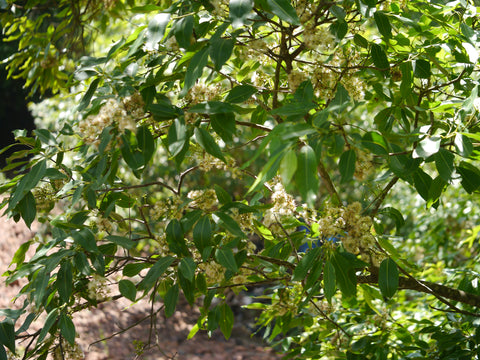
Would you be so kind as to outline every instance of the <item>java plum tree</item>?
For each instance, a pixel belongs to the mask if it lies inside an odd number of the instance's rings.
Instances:
[[[146,298],[152,302],[152,320],[161,312],[171,317],[181,294],[191,303],[201,305],[201,314],[190,334],[218,329],[229,339],[234,319],[225,294],[259,286],[265,287],[265,298],[248,306],[261,311],[257,324],[265,328],[265,340],[293,359],[387,359],[414,358],[471,359],[480,355],[479,221],[478,194],[480,186],[479,67],[480,24],[476,1],[414,0],[410,1],[366,0],[232,0],[134,1],[0,0],[2,28],[6,39],[18,41],[18,51],[6,60],[11,76],[24,77],[32,92],[47,91],[57,96],[35,107],[43,125],[30,139],[19,133],[18,140],[30,147],[29,163],[12,162],[7,168],[18,168],[18,176],[2,185],[4,213],[30,226],[37,219],[44,230],[19,248],[6,275],[7,284],[22,278],[29,279],[19,294],[24,302],[21,310],[2,310],[0,359],[21,351],[23,358],[76,358],[76,334],[72,319],[78,311],[124,297],[134,302]],[[40,331],[27,331],[40,314],[45,320]],[[29,247],[36,255],[26,258]],[[308,251],[297,250],[307,242]]]

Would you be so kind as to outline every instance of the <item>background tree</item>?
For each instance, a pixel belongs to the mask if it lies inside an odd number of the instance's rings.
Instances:
[[[172,316],[180,294],[201,305],[201,315],[191,333],[219,329],[229,338],[234,316],[225,298],[227,292],[262,285],[269,300],[249,305],[262,311],[257,323],[266,328],[265,338],[287,355],[297,358],[476,358],[479,351],[478,308],[478,189],[480,185],[478,107],[478,18],[476,4],[466,1],[408,1],[345,0],[336,2],[297,0],[164,1],[50,2],[32,0],[28,2],[1,1],[3,26],[8,39],[20,39],[18,52],[8,62],[11,74],[18,70],[32,88],[60,93],[45,109],[37,106],[37,116],[47,118],[32,138],[18,138],[32,148],[29,172],[4,183],[2,191],[9,194],[3,203],[6,213],[30,226],[36,218],[44,224],[45,232],[21,247],[14,256],[6,283],[25,277],[30,280],[20,293],[26,297],[21,311],[2,310],[0,341],[11,353],[16,351],[15,338],[23,338],[23,358],[76,357],[75,329],[71,319],[78,310],[123,297],[135,302],[144,297],[152,300],[152,323],[160,311]],[[28,332],[29,325],[42,313],[47,315],[43,328],[35,333]],[[36,254],[28,260],[24,254],[32,246]],[[54,102],[70,110],[60,113]]]

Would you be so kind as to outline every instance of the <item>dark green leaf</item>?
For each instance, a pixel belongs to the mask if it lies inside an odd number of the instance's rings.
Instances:
[[[330,27],[329,29],[332,34],[336,36],[337,41],[339,41],[343,39],[348,32],[348,25],[346,21],[341,19],[337,19]]]
[[[305,145],[301,148],[297,158],[297,169],[295,173],[295,181],[302,197],[307,203],[313,205],[317,197],[319,186],[317,171],[317,159],[314,150],[309,145]]]
[[[138,275],[143,269],[148,268],[149,264],[141,262],[142,263],[130,263],[126,265],[124,267],[122,272],[124,276],[132,277]]]
[[[179,221],[173,218],[168,224],[166,228],[166,238],[170,251],[171,251],[178,255],[189,255],[189,251],[186,245],[184,237],[184,233],[181,225]]]
[[[184,113],[181,109],[174,106],[168,102],[164,101],[154,104],[150,104],[147,108],[152,114],[156,121],[162,121],[174,119],[179,117]]]
[[[447,184],[447,182],[440,176],[439,176],[434,179],[433,179],[429,190],[428,197],[427,207],[429,207],[433,205],[437,202],[441,195]]]
[[[314,97],[314,91],[313,86],[310,80],[306,80],[301,83],[296,90],[294,94],[294,99],[299,102],[302,103],[310,103],[313,101]]]
[[[166,293],[164,298],[165,308],[165,316],[168,317],[172,316],[175,311],[179,295],[179,288],[178,284],[175,284],[169,288]]]
[[[212,127],[219,136],[227,143],[231,143],[236,132],[236,126],[235,115],[232,113],[223,113],[219,114],[214,114],[210,116],[210,120]]]
[[[158,13],[160,14],[155,15],[153,19],[149,22],[146,34],[146,43],[147,48],[151,49],[155,49],[157,45],[163,37],[167,25],[170,19],[170,14],[162,13]]]
[[[389,217],[394,220],[396,225],[398,231],[405,223],[405,221],[402,214],[396,208],[390,207],[385,207],[379,211],[379,214],[385,215]]]
[[[190,47],[193,34],[194,18],[191,14],[190,16],[183,17],[176,21],[173,27],[174,34],[177,41],[180,47],[186,49]]]
[[[184,86],[180,95],[185,96],[189,90],[193,87],[198,78],[201,77],[204,67],[208,64],[209,47],[205,46],[194,55],[191,59],[189,64],[185,75]]]
[[[295,10],[291,4],[290,0],[265,0],[268,8],[263,10],[271,11],[270,12],[275,15],[280,19],[284,21],[293,25],[300,25],[300,21]]]
[[[411,95],[412,91],[412,85],[413,79],[412,75],[413,69],[412,65],[410,61],[406,62],[404,62],[400,65],[400,69],[402,74],[402,79],[400,87],[400,91],[402,98],[406,98]]]
[[[366,148],[372,151],[374,154],[379,155],[388,155],[389,153],[388,149],[388,145],[384,137],[379,134],[375,132],[368,132],[363,136],[362,141],[362,145]]]
[[[163,274],[173,262],[174,258],[170,256],[165,256],[165,257],[158,259],[155,263],[149,270],[143,279],[138,285],[138,289],[147,291],[152,288],[155,283]]]
[[[76,334],[75,327],[70,317],[66,313],[62,313],[60,316],[59,322],[59,326],[62,336],[68,341],[70,345],[74,345],[75,341]]]
[[[304,280],[307,276],[307,274],[317,261],[319,255],[320,255],[322,248],[318,247],[307,252],[303,257],[297,264],[293,272],[292,281],[300,281]]]
[[[108,235],[105,239],[122,247],[128,250],[135,246],[135,242],[130,239],[126,237],[119,236],[113,235]]]
[[[238,272],[238,267],[236,263],[234,255],[232,249],[228,248],[220,248],[215,251],[215,257],[219,264],[226,268],[226,269],[231,271],[235,273]]]
[[[285,154],[280,163],[280,167],[279,170],[283,183],[288,184],[291,180],[296,172],[298,163],[297,158],[296,152],[292,149],[289,149]]]
[[[336,5],[332,5],[329,9],[329,10],[336,18],[344,20],[345,19],[346,13],[342,7]]]
[[[473,145],[470,139],[466,136],[462,134],[456,134],[455,139],[455,147],[457,151],[461,156],[465,157],[469,157],[473,151]]]
[[[188,112],[194,113],[209,114],[209,115],[213,114],[232,113],[235,111],[235,107],[230,104],[225,102],[215,101],[210,101],[206,102],[200,103],[191,107]]]
[[[340,253],[336,251],[331,258],[331,261],[335,269],[335,274],[336,282],[343,296],[348,299],[349,298],[356,296],[356,286],[357,282],[355,274],[355,270],[350,261]]]
[[[323,275],[324,285],[324,294],[330,304],[331,300],[334,295],[336,291],[336,282],[335,269],[333,265],[330,260],[326,260],[324,266],[324,271]]]
[[[66,260],[61,266],[57,274],[56,285],[57,291],[58,289],[59,296],[63,303],[68,303],[70,299],[72,292],[73,281],[72,270],[72,266],[70,262]]]
[[[136,295],[136,287],[131,281],[123,279],[119,281],[118,286],[121,295],[130,300],[135,303]]]
[[[58,314],[58,308],[55,308],[49,312],[44,322],[43,321],[43,326],[41,330],[37,339],[37,343],[41,343],[51,328],[57,320]]]
[[[168,149],[172,156],[177,156],[181,152],[185,145],[186,141],[188,141],[187,129],[183,121],[178,120],[180,119],[175,119],[172,124],[169,128],[167,139],[168,145]]]
[[[371,49],[371,55],[375,66],[381,70],[388,69],[390,68],[390,64],[389,62],[386,54],[381,46],[377,44],[372,44]]]
[[[355,44],[363,48],[367,49],[369,45],[368,40],[366,39],[362,36],[358,34],[355,34],[354,36],[354,40]]]
[[[226,160],[220,148],[211,135],[205,130],[201,128],[195,128],[194,132],[197,143],[208,153],[218,158],[226,163]]]
[[[387,39],[390,39],[392,36],[392,29],[387,15],[381,11],[376,11],[374,14],[374,19],[380,34]]]
[[[422,170],[421,169],[417,169],[413,176],[414,176],[414,184],[415,188],[419,194],[424,200],[428,201],[429,199],[429,190],[432,183],[432,178]]]
[[[232,198],[231,198],[230,194],[217,184],[214,184],[214,187],[217,198],[220,203],[224,205],[225,204],[232,202]]]
[[[225,39],[219,38],[214,40],[213,40],[211,44],[209,53],[212,60],[215,66],[215,70],[219,71],[229,58],[232,54],[235,42],[233,39]]]
[[[186,257],[182,259],[181,260],[178,266],[178,271],[181,272],[184,277],[191,282],[193,282],[195,277],[196,264],[194,260],[190,257]]]
[[[212,229],[209,217],[204,215],[197,223],[193,229],[193,240],[198,250],[203,254],[204,249],[212,244]]]
[[[475,167],[471,164],[465,162],[461,162],[461,163],[456,169],[462,178],[461,183],[463,188],[470,194],[477,190],[480,186],[480,170]]]
[[[379,287],[382,294],[386,299],[390,298],[394,295],[398,288],[399,282],[399,273],[398,268],[395,262],[390,258],[386,258],[388,259],[383,260],[380,265],[379,272]]]
[[[316,106],[315,104],[310,102],[306,103],[300,102],[295,102],[293,103],[289,103],[271,111],[271,114],[275,115],[286,116],[303,116],[309,113],[309,111],[315,108]]]
[[[233,312],[229,306],[225,303],[219,305],[219,316],[220,314],[218,321],[219,322],[219,326],[224,336],[227,340],[230,338],[233,327],[234,321],[234,317]]]
[[[441,148],[434,156],[436,167],[442,179],[447,183],[451,180],[454,169],[454,160],[455,156],[449,151],[445,149]]]
[[[425,60],[419,59],[414,62],[414,76],[418,78],[428,79],[431,75],[431,70],[430,63]]]
[[[356,155],[355,150],[351,149],[346,151],[341,155],[339,162],[339,168],[341,176],[342,182],[346,182],[351,181],[355,172]]]
[[[253,8],[254,2],[253,0],[230,0],[229,5],[229,15],[232,22],[232,26],[235,28],[240,27],[246,24],[248,17],[251,12]]]
[[[155,146],[154,139],[147,125],[143,125],[137,129],[137,136],[138,146],[144,158],[143,162],[146,166],[153,156],[155,150]]]
[[[9,350],[15,353],[15,335],[14,324],[8,319],[6,319],[0,322],[0,342],[1,344],[6,346]]]
[[[13,210],[17,205],[30,190],[34,188],[43,177],[46,171],[46,160],[42,160],[31,168],[31,170],[25,175],[22,178],[18,183],[11,197],[10,197],[8,209]]]
[[[257,92],[257,88],[251,85],[240,85],[231,89],[226,98],[225,99],[226,102],[235,103],[242,103],[248,100]]]
[[[31,225],[33,221],[36,217],[36,201],[34,196],[30,190],[19,203],[18,205],[18,209],[26,225],[30,228]]]
[[[101,79],[97,78],[93,80],[88,89],[85,93],[77,108],[77,111],[81,112],[82,111],[86,108],[87,108],[99,84]]]
[[[243,238],[245,238],[245,236],[237,222],[233,219],[227,214],[223,212],[219,211],[215,212],[215,214],[219,219],[220,224],[233,235]]]
[[[96,244],[96,241],[95,236],[91,230],[87,228],[85,228],[80,230],[74,231],[71,234],[71,235],[75,242],[84,248],[85,250],[93,252],[98,252],[98,248]]]

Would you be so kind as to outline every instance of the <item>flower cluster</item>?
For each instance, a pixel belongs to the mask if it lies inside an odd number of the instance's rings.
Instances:
[[[207,284],[208,285],[210,286],[216,284],[220,284],[224,279],[224,270],[223,266],[214,261],[208,261],[210,262],[201,263],[198,265],[198,269],[205,275]]]
[[[263,224],[268,227],[280,221],[286,217],[294,215],[296,208],[296,204],[292,196],[287,193],[282,183],[276,178],[276,182],[273,187],[273,192],[271,196],[273,207],[267,210],[263,220]]]
[[[294,92],[296,91],[299,85],[303,82],[307,80],[306,72],[302,72],[298,70],[292,70],[288,75],[288,85],[291,91]]]
[[[212,14],[217,17],[224,18],[228,17],[229,0],[211,0],[211,5],[212,5],[214,9],[213,8]]]
[[[157,201],[150,209],[150,217],[155,220],[174,219],[174,218],[179,219],[181,218],[182,214],[180,210],[181,209],[182,201],[179,197],[171,197],[164,200]]]
[[[195,208],[201,209],[205,211],[212,210],[218,203],[217,197],[215,191],[212,189],[207,189],[205,190],[193,190],[188,192],[187,197],[192,200],[189,205],[190,207]]]
[[[100,140],[99,136],[106,127],[113,125],[118,127],[121,134],[127,129],[135,132],[136,126],[135,120],[132,115],[128,114],[124,104],[113,99],[109,99],[101,108],[98,114],[89,116],[79,123],[79,132],[87,143],[97,146],[100,144]],[[129,106],[135,103],[134,101],[128,100],[127,102]]]
[[[93,274],[92,277],[87,286],[88,297],[94,299],[98,301],[104,300],[109,298],[109,289],[107,286],[107,282],[106,278],[102,276],[97,274]]]
[[[356,163],[354,176],[359,180],[362,181],[369,177],[374,171],[373,157],[371,153],[364,152],[364,151],[356,148],[356,155],[357,159]]]
[[[47,212],[51,210],[54,206],[55,202],[57,201],[56,192],[52,185],[48,183],[49,184],[44,184],[33,189],[32,193],[35,199],[37,211],[42,211]]]
[[[188,92],[185,98],[185,100],[188,104],[193,105],[206,101],[210,101],[219,98],[222,89],[221,84],[207,85],[203,82],[199,82],[194,85]]]
[[[122,100],[122,102],[128,114],[135,119],[139,119],[143,117],[145,114],[145,104],[143,98],[139,92],[136,92],[131,95],[126,97]]]
[[[60,338],[61,344],[58,344],[53,354],[53,360],[81,360],[85,358],[85,355],[82,350],[78,343],[76,342],[72,345],[62,337]]]
[[[323,53],[329,51],[333,49],[335,45],[335,38],[328,28],[321,26],[319,27],[312,24],[306,24],[305,29],[303,33],[303,40],[305,45],[307,49],[317,50]]]

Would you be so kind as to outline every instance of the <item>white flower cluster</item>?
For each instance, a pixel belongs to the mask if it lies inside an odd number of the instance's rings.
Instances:
[[[201,263],[198,265],[198,269],[205,274],[206,280],[208,286],[211,286],[215,284],[220,284],[224,279],[224,274],[225,270],[222,265],[221,265],[214,261],[210,261],[205,263]]]
[[[218,203],[217,197],[215,191],[212,189],[208,189],[204,190],[193,190],[188,192],[187,197],[193,201],[189,203],[189,207],[201,209],[205,211],[212,210]]]
[[[222,90],[221,84],[211,85],[206,85],[205,83],[199,82],[194,85],[188,92],[184,100],[191,105],[194,105],[206,101],[210,101],[219,98]]]
[[[213,16],[224,18],[228,17],[229,10],[229,1],[227,0],[210,0],[211,4],[214,8],[212,12]]]
[[[292,70],[288,75],[288,85],[291,91],[294,92],[296,91],[299,85],[303,82],[307,80],[307,76],[306,73],[298,70]]]
[[[268,227],[280,221],[286,217],[294,215],[296,208],[296,204],[292,196],[287,193],[282,183],[277,179],[273,187],[273,192],[271,196],[273,207],[267,210],[263,220],[263,224]]]
[[[107,285],[107,281],[105,277],[97,274],[93,274],[92,277],[87,286],[88,295],[89,297],[98,301],[104,300],[109,298],[109,289]]]
[[[375,170],[373,161],[373,157],[371,153],[364,152],[364,151],[356,148],[356,154],[357,160],[355,166],[355,171],[354,175],[358,180],[362,181],[368,178]]]
[[[128,129],[135,132],[136,127],[135,118],[128,114],[123,104],[113,99],[109,99],[101,108],[98,114],[89,116],[79,123],[79,132],[87,143],[97,146],[100,144],[100,135],[105,128],[111,125],[116,125],[121,133]]]
[[[172,218],[180,219],[182,216],[181,210],[182,200],[178,197],[171,197],[164,200],[157,201],[150,209],[150,217],[156,220],[174,219]]]
[[[315,26],[312,24],[306,24],[305,29],[303,33],[303,40],[306,48],[318,51],[324,53],[333,49],[335,45],[335,38],[328,28],[323,26]]]
[[[250,233],[253,232],[254,222],[253,223],[254,219],[253,213],[250,212],[246,213],[239,213],[238,209],[236,208],[232,208],[231,211],[232,218],[235,220],[242,230],[242,231],[246,233]],[[254,246],[253,250],[255,250],[255,246],[252,242],[253,247]]]

